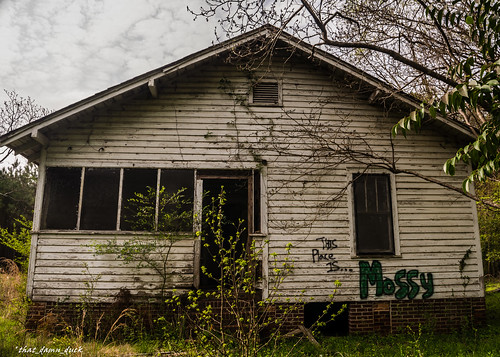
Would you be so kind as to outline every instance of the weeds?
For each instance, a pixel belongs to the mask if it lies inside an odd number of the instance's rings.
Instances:
[[[171,324],[162,319],[157,320],[155,330],[147,333],[137,332],[136,321],[129,314],[133,311],[128,311],[115,323],[106,340],[94,339],[95,335],[80,339],[70,330],[63,330],[61,334],[55,335],[39,331],[35,333],[24,330],[24,321],[28,304],[24,296],[25,278],[11,261],[2,261],[0,272],[0,357],[29,356],[29,353],[19,353],[22,349],[36,351],[48,350],[73,351],[72,356],[122,356],[142,354],[156,356],[159,351],[165,351],[165,355],[177,355],[194,356],[203,354],[195,340],[179,338],[183,333],[181,325],[176,325],[180,330],[173,330]],[[333,356],[337,357],[378,356],[483,356],[491,357],[500,355],[500,293],[494,292],[486,294],[488,324],[474,331],[466,330],[451,334],[437,335],[419,331],[403,333],[398,335],[382,336],[378,335],[318,338],[320,348],[307,341],[300,341],[296,339],[283,340],[261,349],[258,356]],[[113,337],[116,332],[125,330],[130,328],[130,334],[126,338],[130,340],[135,339],[132,343],[125,343]],[[43,356],[62,356],[59,352],[47,353]],[[498,282],[494,280],[486,283],[489,288]]]
[[[224,189],[221,187],[221,192],[212,198],[211,203],[204,209],[203,218],[205,229],[198,234],[203,244],[211,255],[201,269],[210,288],[192,290],[185,296],[174,295],[166,302],[177,312],[175,319],[179,326],[187,325],[188,329],[187,333],[195,340],[197,349],[203,354],[216,355],[258,356],[267,346],[276,346],[284,330],[287,322],[292,322],[294,312],[298,310],[303,302],[299,299],[289,299],[280,304],[282,298],[278,288],[294,268],[290,256],[291,244],[287,245],[281,262],[277,254],[273,255],[271,265],[273,273],[269,282],[269,296],[262,299],[259,289],[261,278],[257,272],[263,249],[258,247],[254,239],[245,244],[245,229],[242,221],[231,223],[234,227],[232,235],[224,230],[227,225],[224,209],[226,201]]]
[[[25,278],[21,273],[15,262],[11,260],[2,258],[0,261],[0,334],[0,356],[10,356],[12,352],[12,346],[23,344],[25,338],[24,319],[26,315],[27,304],[22,287],[25,286]]]
[[[109,342],[113,333],[123,327],[122,322],[129,311],[124,311],[108,331],[104,340],[97,338],[97,334],[90,338],[83,333],[79,325],[73,325],[64,320],[54,311],[45,316],[39,329],[35,332],[26,330],[25,323],[29,302],[25,297],[26,277],[19,269],[14,261],[6,259],[0,259],[0,356],[4,357],[33,356],[37,355],[50,356],[122,356],[137,353],[138,347],[123,342],[116,345]],[[56,335],[54,333],[54,326],[58,326]],[[101,320],[91,322],[99,325]],[[81,316],[82,321],[89,317]]]
[[[135,232],[143,232],[139,236],[121,243],[116,239],[101,243],[96,243],[92,245],[96,254],[114,254],[126,264],[132,265],[135,269],[150,268],[161,280],[159,284],[160,300],[164,300],[166,297],[169,279],[171,278],[171,270],[169,264],[169,259],[172,248],[176,242],[189,236],[189,232],[192,228],[193,214],[192,209],[186,209],[191,206],[191,201],[185,197],[185,187],[174,193],[169,193],[164,186],[160,188],[157,195],[156,189],[148,186],[145,193],[135,193],[133,198],[129,199],[124,211],[125,221]],[[158,212],[155,210],[157,200],[158,202]]]
[[[0,243],[14,250],[15,252],[15,260],[21,267],[23,271],[27,271],[30,251],[32,222],[23,216],[18,217],[20,218],[14,220],[13,227],[11,230],[0,227]]]

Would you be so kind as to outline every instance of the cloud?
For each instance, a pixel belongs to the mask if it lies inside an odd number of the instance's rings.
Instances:
[[[180,0],[165,1],[161,0],[89,0],[85,1],[51,0],[2,0],[0,4],[0,46],[2,53],[0,57],[0,88],[13,89],[23,96],[30,96],[43,106],[53,109],[58,109],[140,74],[168,63],[212,44],[214,23],[202,20],[193,22],[193,16],[186,11],[186,5],[197,9],[202,4],[201,0],[184,1]]]

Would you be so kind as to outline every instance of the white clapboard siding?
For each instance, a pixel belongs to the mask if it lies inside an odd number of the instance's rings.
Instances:
[[[141,293],[148,294],[158,293],[163,281],[152,268],[138,268],[117,259],[115,254],[96,254],[94,244],[105,244],[109,241],[121,243],[126,239],[139,239],[139,236],[128,237],[123,234],[114,235],[110,234],[51,233],[39,234],[34,279],[33,283],[34,295],[38,300],[65,299],[69,301],[77,301],[92,290],[92,295],[96,297],[111,297],[117,295],[121,288],[126,288],[136,295]],[[169,255],[169,260],[167,266],[168,280],[168,288],[189,288],[193,283],[193,239],[183,239],[175,242]]]
[[[248,105],[250,79],[232,66],[220,61],[186,73],[159,87],[158,98],[132,100],[73,122],[47,135],[50,139],[46,157],[46,166],[185,168],[258,168],[261,164],[255,157],[267,160],[267,218],[269,247],[265,250],[279,255],[264,258],[271,276],[274,268],[283,268],[283,264],[293,265],[293,271],[278,288],[278,298],[311,298],[323,302],[335,289],[335,281],[340,280],[343,286],[337,289],[337,298],[346,301],[359,300],[359,261],[381,261],[384,277],[393,279],[396,272],[403,269],[433,274],[434,290],[433,298],[444,298],[481,295],[480,270],[474,209],[470,201],[459,194],[409,174],[395,176],[396,201],[400,256],[394,257],[352,257],[348,197],[345,189],[355,168],[363,169],[363,165],[340,161],[325,151],[312,158],[312,150],[318,148],[317,135],[327,136],[331,144],[340,144],[348,136],[359,152],[373,152],[388,159],[392,157],[390,135],[391,126],[405,113],[386,114],[380,106],[368,104],[369,93],[360,94],[352,84],[331,78],[330,74],[302,59],[287,60],[285,65],[275,58],[269,72],[256,73],[254,78],[281,78],[282,107]],[[33,300],[57,301],[66,298],[76,300],[86,292],[88,282],[96,278],[93,297],[110,300],[122,288],[128,288],[135,295],[155,294],[160,280],[149,268],[136,269],[109,255],[94,255],[90,244],[114,238],[113,234],[78,232],[43,232],[39,234],[33,285]],[[442,172],[443,162],[454,155],[457,144],[444,133],[427,126],[419,135],[398,136],[393,142],[398,168],[418,172],[459,187],[464,175],[448,176]],[[187,238],[174,244],[168,265],[171,274],[168,288],[188,289],[193,284],[194,240]],[[324,261],[313,262],[314,249],[334,256],[339,270],[331,271]],[[334,240],[337,247],[331,250],[322,249],[321,237]],[[394,299],[394,295],[375,297],[375,287],[370,285],[370,300]],[[471,253],[461,273],[458,264],[469,248]],[[116,238],[123,240],[135,238],[121,232]],[[286,261],[285,246],[289,243],[293,245]],[[467,276],[469,280],[464,289],[463,283]]]

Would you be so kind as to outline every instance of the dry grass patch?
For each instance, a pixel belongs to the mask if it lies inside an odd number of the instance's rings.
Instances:
[[[23,286],[24,288],[24,278],[15,262],[9,259],[4,258],[0,258],[0,313],[3,319],[13,319],[17,320],[21,318],[24,323],[25,310],[25,300]]]

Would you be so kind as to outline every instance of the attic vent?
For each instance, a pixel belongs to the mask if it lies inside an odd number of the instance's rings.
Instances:
[[[267,81],[265,82],[259,82],[253,85],[251,103],[259,105],[279,105],[281,101],[280,94],[279,85],[277,81],[271,82]]]

